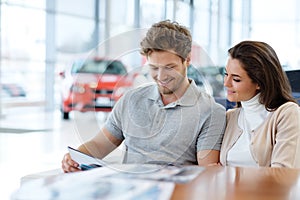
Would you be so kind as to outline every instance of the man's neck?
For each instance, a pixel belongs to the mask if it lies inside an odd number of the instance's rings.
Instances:
[[[182,97],[188,88],[190,84],[189,80],[187,84],[186,84],[180,89],[175,92],[168,94],[161,94],[161,98],[164,105],[167,105],[171,103],[175,102]]]
[[[162,101],[164,105],[167,105],[178,100],[180,98],[178,97],[173,93],[174,94],[163,94],[161,95]]]

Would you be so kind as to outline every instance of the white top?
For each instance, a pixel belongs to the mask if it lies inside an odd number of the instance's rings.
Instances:
[[[269,113],[266,109],[264,105],[259,103],[259,93],[251,99],[247,101],[241,101],[242,107],[238,120],[238,124],[240,128],[241,128],[243,132],[237,141],[233,146],[228,152],[227,161],[228,165],[235,166],[258,166],[258,165],[251,155],[250,146],[251,136],[251,132],[261,124],[263,123]]]

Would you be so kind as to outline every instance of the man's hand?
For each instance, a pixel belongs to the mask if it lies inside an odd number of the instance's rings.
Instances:
[[[65,173],[73,172],[82,171],[79,168],[79,164],[75,162],[75,161],[71,159],[71,157],[69,153],[66,153],[63,158],[62,163],[62,168]]]

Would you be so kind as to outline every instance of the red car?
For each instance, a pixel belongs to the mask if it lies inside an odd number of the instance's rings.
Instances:
[[[81,60],[75,61],[72,66],[71,70],[69,74],[63,73],[59,74],[64,78],[63,85],[61,111],[64,119],[69,119],[69,113],[74,110],[83,112],[90,111],[99,111],[110,112],[112,109],[116,101],[130,88],[131,88],[134,80],[134,75],[128,74],[125,65],[121,61],[106,59],[96,59]]]

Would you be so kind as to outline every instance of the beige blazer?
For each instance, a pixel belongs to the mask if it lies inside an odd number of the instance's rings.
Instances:
[[[252,133],[250,147],[251,154],[258,165],[262,167],[277,167],[300,168],[300,109],[298,105],[291,102],[287,102],[281,106],[275,111],[269,114],[266,120],[257,128]],[[227,123],[220,154],[220,161],[222,165],[227,165],[227,155],[229,150],[230,150],[242,133],[242,129],[237,125],[238,117],[240,112],[240,108],[237,108],[227,111]]]

